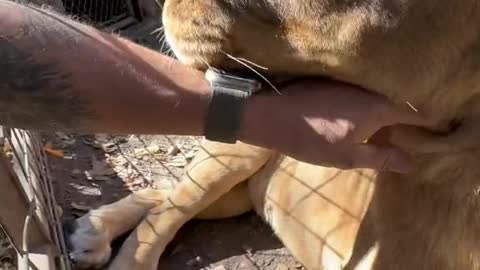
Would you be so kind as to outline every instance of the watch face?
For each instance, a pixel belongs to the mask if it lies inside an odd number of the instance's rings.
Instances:
[[[221,71],[209,67],[205,75],[207,80],[213,85],[218,85],[239,90],[251,92],[252,93],[258,91],[261,87],[261,83],[255,79],[251,79],[238,76]]]

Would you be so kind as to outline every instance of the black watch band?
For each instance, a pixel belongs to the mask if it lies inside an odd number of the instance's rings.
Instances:
[[[206,118],[204,130],[204,136],[208,140],[234,144],[237,140],[237,135],[242,121],[243,107],[245,100],[249,98],[252,94],[260,89],[261,85],[258,81],[229,74],[211,68],[206,71],[206,79],[210,82],[211,92],[210,102]]]

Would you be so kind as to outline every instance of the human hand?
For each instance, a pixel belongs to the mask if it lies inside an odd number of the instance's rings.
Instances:
[[[405,173],[413,168],[411,157],[404,152],[391,146],[382,146],[365,143],[368,139],[383,127],[399,124],[403,124],[428,127],[433,123],[413,110],[408,111],[395,106],[386,99],[380,96],[360,89],[353,86],[324,80],[309,79],[287,86],[281,96],[261,95],[252,98],[246,106],[243,129],[241,129],[240,140],[257,145],[274,149],[302,161],[309,163],[346,169],[361,168],[370,168]]]

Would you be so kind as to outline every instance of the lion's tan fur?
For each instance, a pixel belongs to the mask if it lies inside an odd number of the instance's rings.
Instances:
[[[128,216],[131,209],[140,206],[147,214],[138,217],[138,224],[111,265],[111,269],[154,269],[164,248],[183,224],[193,217],[217,218],[239,214],[253,207],[267,222],[286,246],[309,270],[324,269],[394,269],[456,270],[480,269],[480,200],[480,171],[477,115],[480,109],[480,1],[385,0],[337,1],[324,0],[166,0],[163,11],[163,19],[167,40],[180,60],[201,69],[209,65],[229,69],[243,68],[225,55],[247,59],[268,68],[267,74],[281,79],[308,75],[322,75],[358,85],[381,94],[401,106],[412,105],[422,113],[432,114],[438,119],[439,128],[455,120],[461,121],[460,128],[441,134],[405,127],[392,127],[380,136],[412,153],[416,159],[417,169],[406,176],[361,169],[345,171],[306,164],[268,150],[241,143],[232,145],[204,141],[204,148],[192,163],[178,187],[169,194],[148,198],[159,203],[114,208],[111,212],[100,209],[95,212],[106,216],[99,226],[95,220],[96,235],[106,235],[105,231],[124,231],[122,222],[110,222],[107,215]],[[95,218],[88,214],[78,222],[88,222]]]

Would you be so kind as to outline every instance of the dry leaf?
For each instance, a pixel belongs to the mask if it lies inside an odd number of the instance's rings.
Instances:
[[[137,156],[141,156],[149,154],[155,154],[161,151],[160,147],[157,145],[153,145],[151,146],[140,148],[138,148],[134,150],[134,154]]]
[[[195,157],[197,151],[190,151],[185,155],[188,161],[189,160],[190,160],[194,157]]]
[[[180,149],[175,145],[171,145],[173,146],[169,147],[169,149],[168,149],[166,154],[169,156],[173,156],[178,154],[180,151]]]
[[[56,210],[56,212],[59,217],[63,216],[63,212],[64,212],[62,207],[61,206],[57,204],[55,208]]]
[[[13,159],[14,154],[12,149],[9,143],[7,142],[5,142],[3,146],[3,152],[8,160],[12,161]]]
[[[111,142],[107,142],[109,143],[102,143],[101,145],[101,149],[106,153],[111,153],[117,150],[117,148],[115,144]]]
[[[65,133],[61,131],[57,131],[56,133],[55,131],[56,136],[63,140],[66,140],[71,139],[71,136],[70,136]]]
[[[111,151],[110,146],[111,148],[110,144],[113,144],[114,147],[116,145],[114,144],[109,141],[109,137],[106,135],[95,135],[95,138],[93,139],[86,137],[82,137],[82,139],[83,143],[92,147],[104,150],[106,149],[110,151]],[[116,150],[116,149],[117,148],[113,149]]]
[[[110,136],[106,134],[95,134],[95,140],[99,142],[108,142],[110,140]]]
[[[188,162],[186,160],[182,159],[178,160],[178,159],[174,160],[173,160],[169,162],[167,162],[164,164],[168,166],[179,167],[184,167],[188,165]]]
[[[44,146],[44,151],[51,156],[58,158],[64,158],[65,156],[63,151],[61,150],[56,150],[52,149],[47,146],[45,148]]]
[[[140,186],[144,184],[145,183],[145,179],[141,178],[142,177],[138,177],[136,178],[132,181],[130,181],[124,184],[125,187],[129,187],[129,188],[137,186]]]
[[[75,178],[82,174],[82,171],[78,169],[73,169],[71,173],[71,177]]]
[[[108,176],[96,175],[98,176],[94,176],[93,179],[97,181],[108,181],[112,179],[113,178]]]
[[[73,187],[78,193],[89,196],[98,196],[102,195],[102,193],[99,187],[94,184],[92,186],[88,186],[76,184],[74,183],[70,183],[69,186]]]
[[[75,158],[76,156],[76,154],[72,153],[68,153],[70,154],[64,154],[63,159],[67,159],[71,160]]]
[[[186,263],[187,266],[197,266],[201,264],[203,260],[202,259],[200,256],[199,256],[195,257],[195,258],[188,261]]]
[[[69,135],[63,132],[55,132],[56,136],[60,139],[61,139],[64,146],[69,146],[75,144],[76,140],[72,135]]]
[[[6,153],[11,152],[12,150],[12,149],[9,143],[6,141],[5,143],[4,141],[3,148],[3,152]]]
[[[92,156],[92,169],[88,171],[85,172],[86,177],[90,180],[94,180],[103,181],[110,180],[110,176],[114,176],[116,173],[114,169],[109,166],[106,162],[99,160],[93,155]]]
[[[89,206],[88,206],[83,203],[80,203],[72,202],[71,205],[73,209],[81,211],[87,212],[93,208]]]
[[[95,140],[93,139],[88,138],[84,137],[82,137],[82,142],[87,145],[94,147],[95,145]]]

